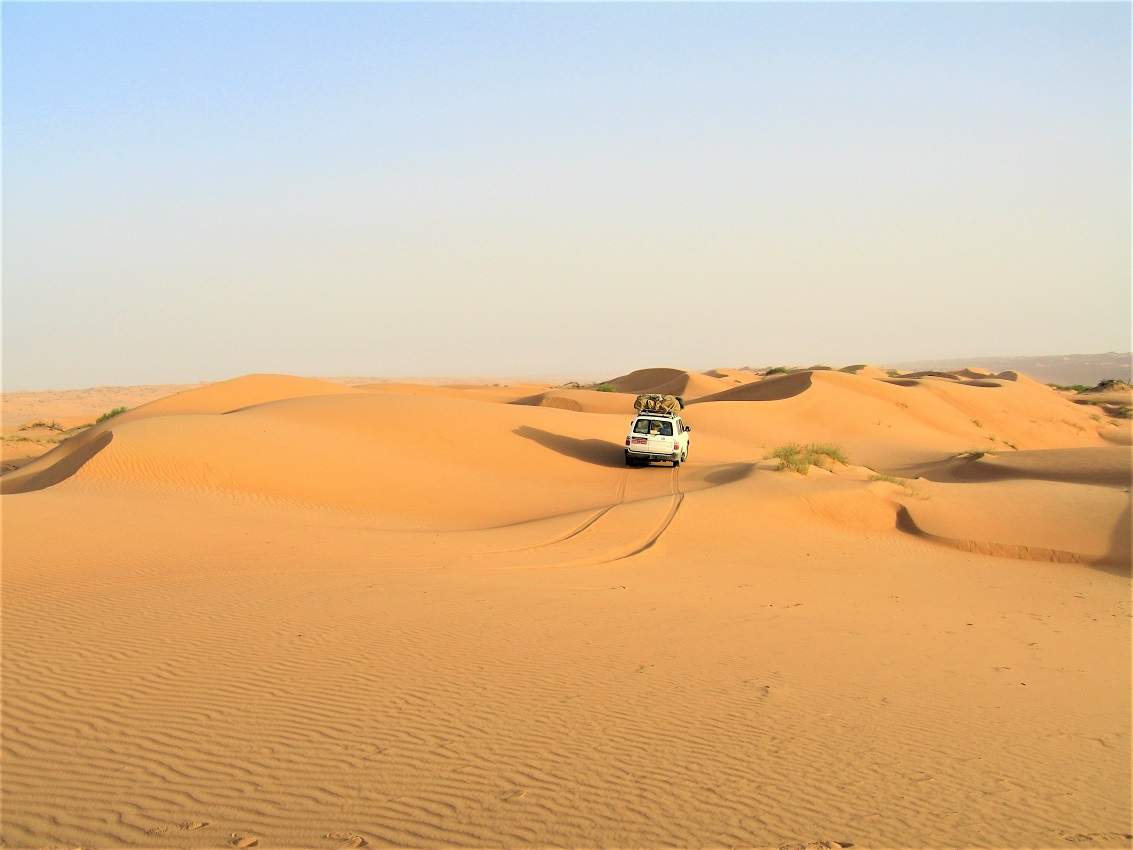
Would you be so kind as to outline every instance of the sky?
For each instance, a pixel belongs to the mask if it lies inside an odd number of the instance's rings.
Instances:
[[[886,362],[945,357],[1130,350],[1130,5],[1122,3],[648,4],[3,4],[3,377],[5,390],[213,380],[256,371],[313,375],[609,377],[635,368]]]

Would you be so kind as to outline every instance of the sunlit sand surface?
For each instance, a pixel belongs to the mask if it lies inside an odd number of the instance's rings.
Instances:
[[[587,846],[1126,847],[1130,846],[1130,422],[1015,373],[890,374],[859,366],[765,376],[744,369],[645,369],[592,388],[518,384],[347,383],[259,374],[176,391],[140,390],[129,410],[75,434],[3,475],[3,841],[5,846],[170,847]],[[621,452],[636,392],[683,394],[692,431],[689,463],[627,470]],[[790,443],[835,442],[850,461],[798,474],[779,470],[769,451]],[[108,397],[96,396],[84,410],[27,398],[28,416],[84,419]]]

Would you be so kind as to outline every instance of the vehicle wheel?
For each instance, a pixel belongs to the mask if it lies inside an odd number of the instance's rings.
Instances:
[[[625,465],[628,467],[633,467],[638,465],[636,461],[631,458],[628,452],[625,455]]]
[[[677,458],[672,461],[672,466],[675,468],[679,467],[681,463],[681,458]]]

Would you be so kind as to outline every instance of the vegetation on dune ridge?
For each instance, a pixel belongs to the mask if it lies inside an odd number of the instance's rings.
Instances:
[[[811,466],[818,466],[825,469],[832,463],[848,464],[848,460],[842,449],[834,444],[813,443],[804,445],[796,443],[789,443],[774,449],[765,458],[779,460],[779,471],[789,470],[806,476]]]
[[[1047,385],[1059,391],[1079,393],[1077,394],[1088,393],[1117,392],[1130,390],[1130,384],[1120,379],[1103,379],[1093,386],[1081,384],[1072,384],[1068,385],[1053,383]]]
[[[617,392],[616,387],[609,383],[602,383],[593,387],[593,389],[599,392]]]
[[[791,371],[787,368],[782,366],[776,366],[768,369],[763,372],[763,376],[769,376],[779,374],[785,374]]]
[[[870,477],[870,481],[877,482],[883,482],[895,485],[901,488],[910,495],[917,496],[920,492],[913,482],[903,478],[887,474],[879,473],[875,473]]]
[[[117,407],[100,415],[96,420],[96,424],[100,423],[126,412],[129,409],[125,407]]]

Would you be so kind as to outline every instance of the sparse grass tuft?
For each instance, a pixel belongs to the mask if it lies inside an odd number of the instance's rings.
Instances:
[[[1048,385],[1056,390],[1080,393],[1092,389],[1092,387],[1080,384],[1064,385],[1053,383]]]
[[[603,383],[595,386],[594,389],[599,392],[617,392],[616,388],[610,383]]]
[[[901,372],[900,374],[899,370],[893,369],[886,370],[889,377],[900,377]]]
[[[873,481],[881,481],[895,485],[906,491],[910,495],[917,496],[921,493],[914,484],[906,479],[886,474],[874,473],[869,480]]]
[[[56,431],[60,431],[64,430],[60,424],[54,420],[49,421],[43,420],[37,420],[21,426],[19,430],[29,430],[42,428]]]
[[[129,409],[125,407],[117,407],[100,415],[96,420],[96,424],[100,423],[126,412]]]
[[[769,376],[779,374],[785,374],[789,372],[788,368],[781,366],[775,366],[777,367],[772,367],[764,371],[764,376]]]
[[[827,468],[831,462],[847,464],[848,460],[840,447],[830,444],[813,443],[804,446],[796,443],[790,443],[778,447],[766,455],[767,459],[775,459],[779,461],[779,471],[787,470],[806,475],[812,465]]]
[[[838,446],[833,444],[819,443],[811,443],[806,449],[818,457],[825,457],[835,462],[845,465],[849,463],[848,459],[842,449]]]
[[[1117,418],[1128,419],[1133,418],[1133,406],[1126,406],[1119,406],[1111,415]]]

